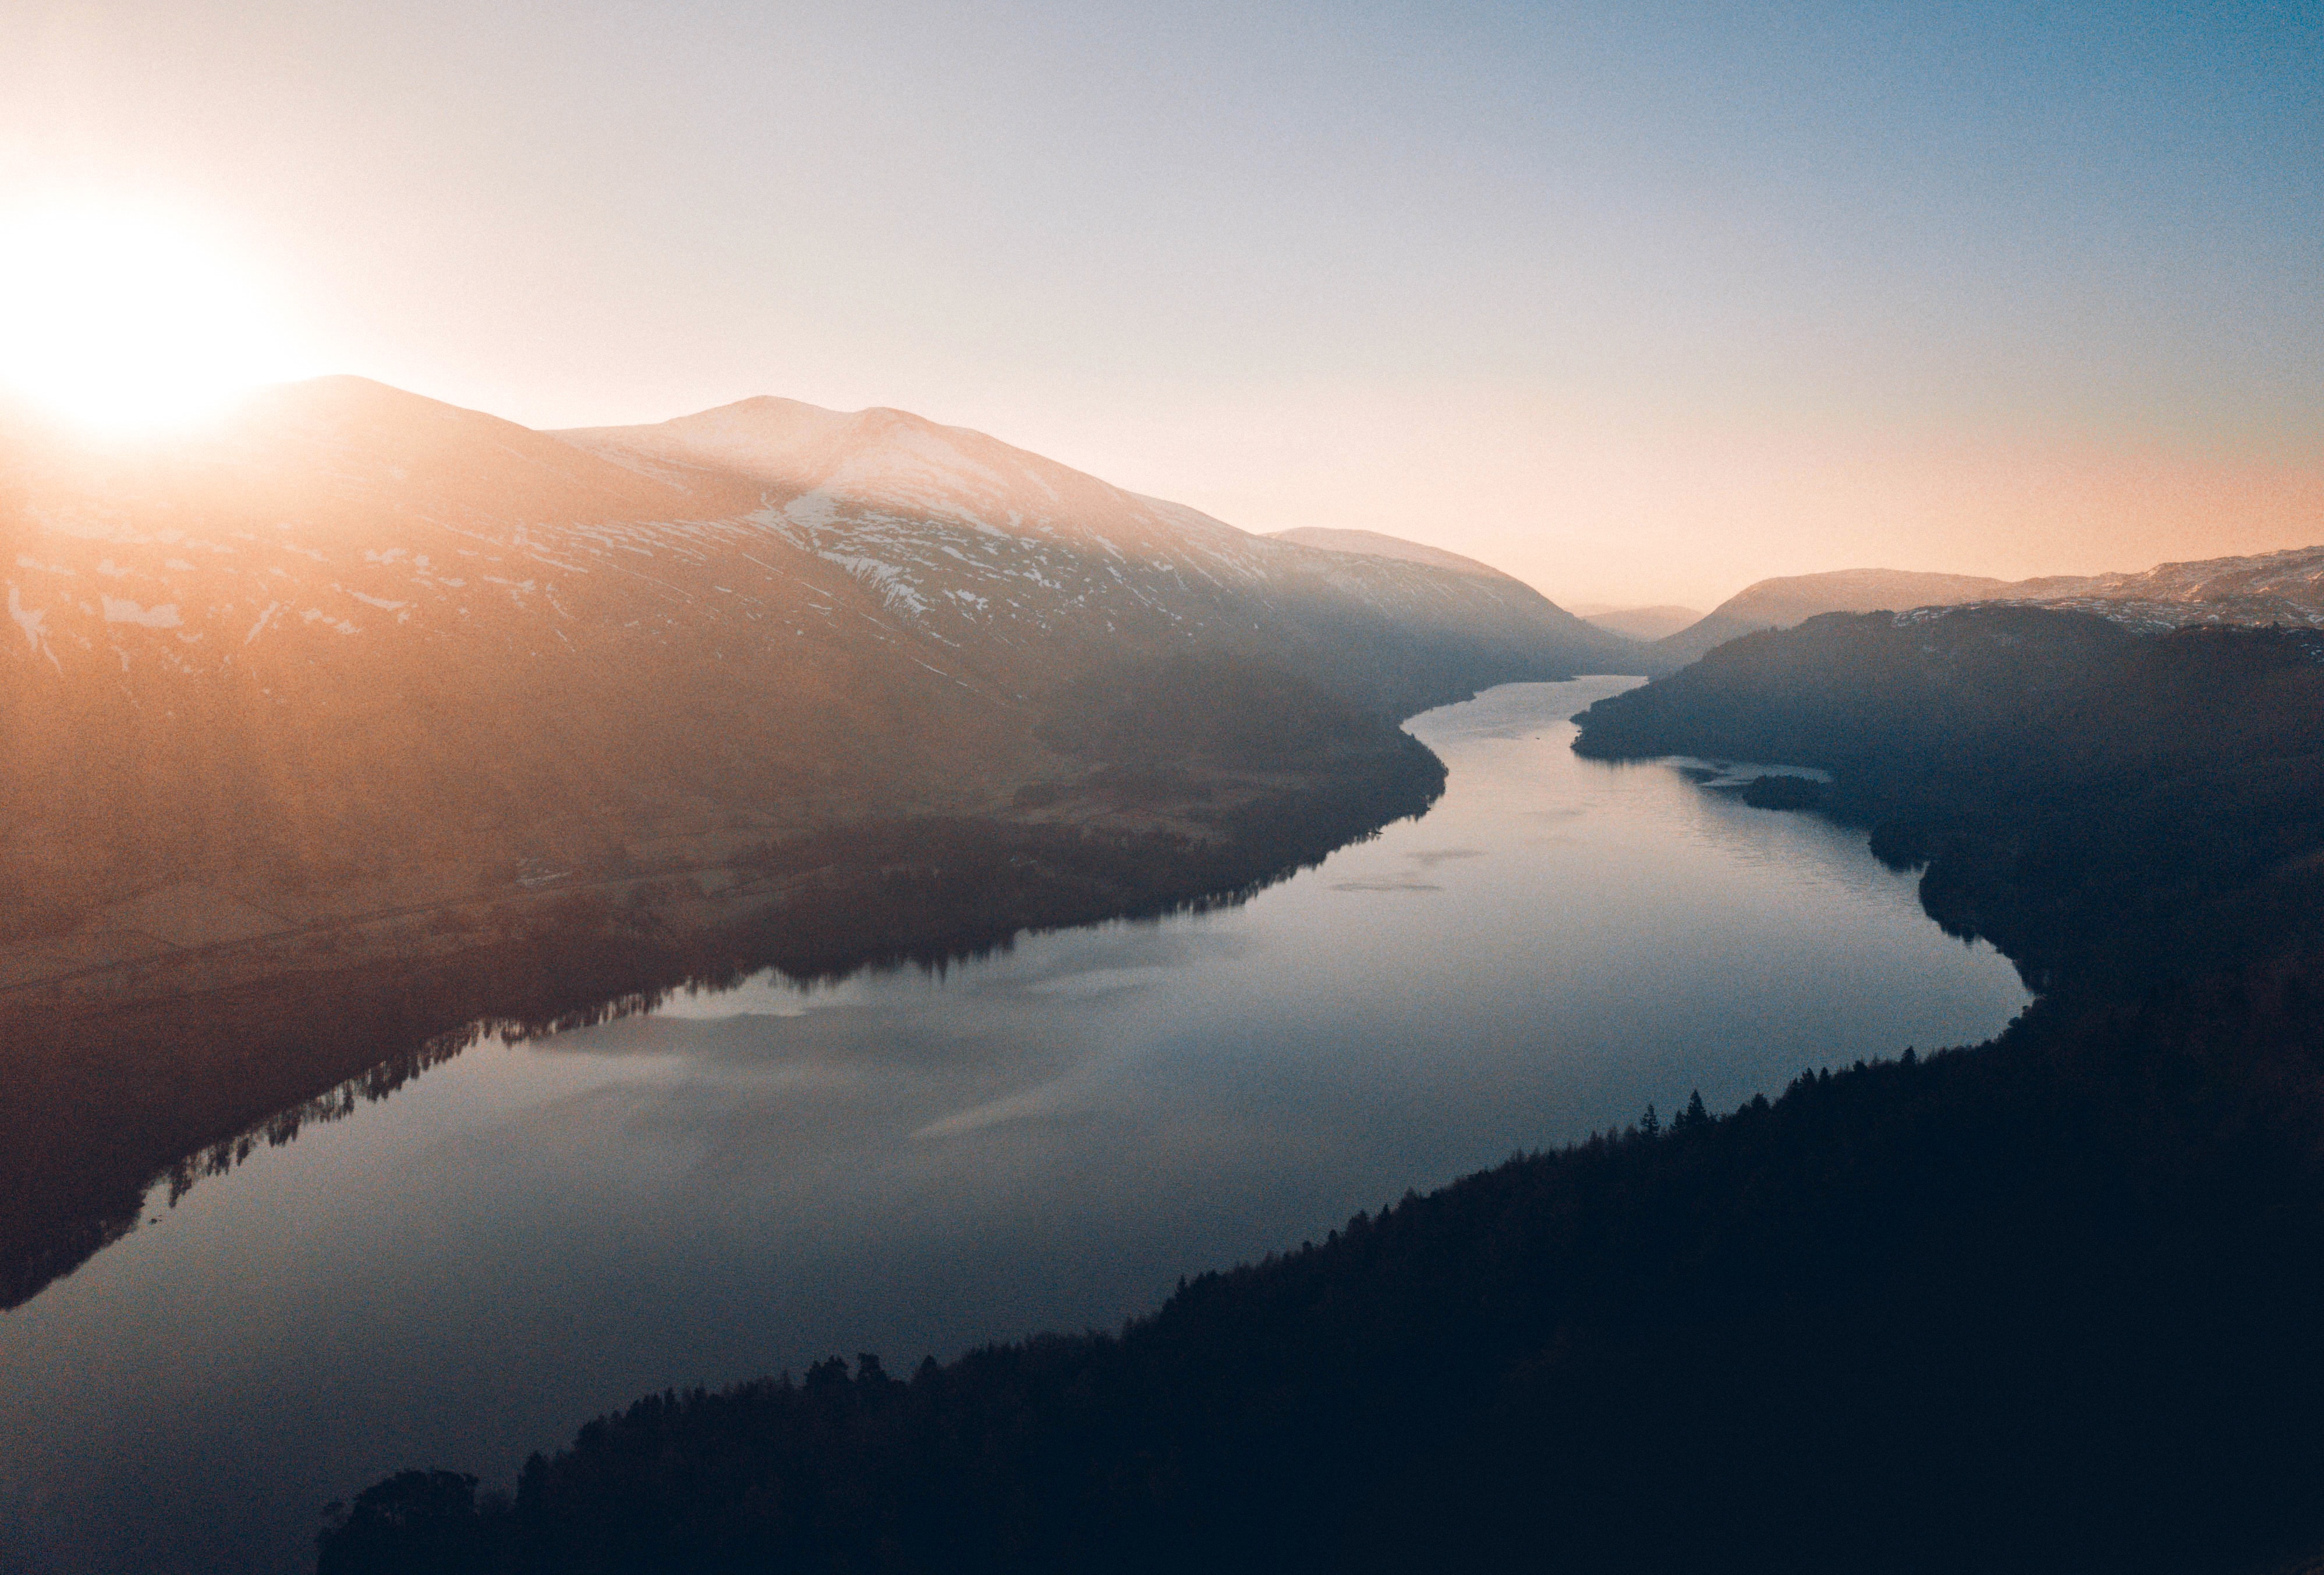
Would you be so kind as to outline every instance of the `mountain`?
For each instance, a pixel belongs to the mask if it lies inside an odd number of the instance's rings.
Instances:
[[[11,622],[0,652],[0,985],[310,926],[326,917],[525,895],[577,869],[703,861],[733,846],[874,817],[1021,814],[1027,791],[1133,826],[1169,813],[1087,802],[1108,751],[1217,758],[1247,774],[1296,753],[1398,747],[1394,720],[1491,683],[1604,668],[1610,645],[1507,576],[1270,541],[970,432],[887,410],[844,414],[761,399],[651,427],[548,434],[356,378],[275,388],[202,435],[128,449],[88,443],[16,411],[0,414],[0,569]]]
[[[1599,616],[1559,606],[1499,570],[1474,559],[1426,545],[1369,530],[1304,527],[1271,533],[1270,539],[1336,553],[1425,565],[1491,582],[1501,582],[1504,593],[1510,586],[1520,586],[1534,614],[1546,622],[1561,639],[1592,652],[1608,671],[1663,671],[1665,665],[1620,643],[1593,638],[1595,629],[1628,635]],[[1688,611],[1686,622],[1700,616]],[[1676,612],[1684,610],[1658,609],[1641,611]]]
[[[970,432],[890,410],[843,413],[761,399],[651,427],[550,434],[351,377],[272,389],[203,433],[129,447],[92,443],[15,410],[0,418],[0,1307],[15,1303],[134,1225],[157,1177],[177,1189],[456,1050],[479,1020],[545,1027],[771,965],[805,978],[1006,944],[1016,933],[1232,898],[1433,800],[1444,769],[1397,722],[1486,686],[1646,662],[1493,570],[1272,541]]]
[[[2164,564],[2143,572],[2031,579],[2011,585],[2006,600],[2031,602],[2055,609],[2095,611],[2123,622],[2161,630],[2207,622],[2243,626],[2324,627],[2324,547],[2308,547],[2260,555]]]
[[[1633,608],[1601,608],[1583,614],[1586,622],[1634,640],[1656,641],[1700,622],[1705,616],[1697,610],[1677,605],[1665,604]]]
[[[385,868],[489,878],[491,864],[577,857],[612,827],[714,811],[773,811],[860,796],[901,804],[926,792],[910,755],[952,756],[968,795],[1019,762],[986,743],[1001,694],[927,663],[875,594],[834,566],[767,553],[757,492],[738,477],[703,472],[671,480],[611,464],[550,436],[355,379],[272,390],[205,438],[121,454],[21,426],[0,436],[7,603],[16,633],[0,673],[5,714],[7,866],[18,922],[86,909],[180,879],[231,872],[265,884],[274,909],[317,885],[396,881]]]
[[[1329,551],[1425,564],[1452,571],[1480,577],[1509,577],[1478,560],[1435,548],[1370,530],[1303,527],[1270,533],[1268,539]]]
[[[2166,564],[2141,572],[2034,578],[2013,583],[1987,577],[1871,569],[1774,578],[1756,583],[1692,624],[1659,639],[1655,649],[1672,664],[1682,666],[1726,641],[1762,628],[1789,628],[1820,613],[1875,612],[1992,602],[2026,603],[2063,611],[2087,611],[2149,632],[2205,622],[2248,627],[2324,627],[2324,546],[2261,555]]]
[[[1991,940],[2043,992],[2105,987],[2125,992],[2303,950],[2324,953],[2324,630],[2196,625],[2143,634],[2133,622],[2015,602],[1863,614],[1824,613],[1789,630],[1759,631],[1724,645],[1669,678],[1600,701],[1580,716],[1576,752],[1609,760],[1681,756],[1816,767],[1831,778],[1815,802],[1838,818],[1872,828],[1872,850],[1895,865],[1923,866],[1923,903],[1951,933]]]
[[[1370,532],[1319,532],[1333,542],[1252,536],[1184,506],[1133,493],[984,435],[882,408],[845,414],[763,397],[650,427],[577,430],[558,435],[587,451],[648,474],[682,477],[707,471],[742,477],[763,491],[771,532],[875,589],[897,620],[933,635],[963,659],[1007,672],[1025,663],[1024,684],[1036,685],[1062,660],[1105,662],[1199,646],[1260,655],[1361,702],[1406,714],[1504,677],[1567,676],[1628,655],[1518,581],[1476,561]]]
[[[1993,578],[1869,568],[1766,579],[1752,585],[1694,622],[1655,640],[1655,650],[1678,667],[1737,637],[1760,629],[1788,627],[1822,612],[1866,612],[1963,603],[2004,594],[2009,583]]]

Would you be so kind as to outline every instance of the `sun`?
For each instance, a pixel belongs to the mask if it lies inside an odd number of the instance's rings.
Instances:
[[[60,205],[0,211],[0,383],[14,395],[81,425],[105,431],[129,432],[180,424],[214,412],[253,386],[300,374],[283,322],[252,271],[196,227],[160,214],[123,207]]]

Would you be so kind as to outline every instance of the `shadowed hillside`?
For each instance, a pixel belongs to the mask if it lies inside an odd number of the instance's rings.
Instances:
[[[330,1511],[321,1539],[321,1575],[400,1571],[1294,1570],[1952,1571],[2269,1571],[2324,1543],[2324,1349],[2311,1326],[2324,1283],[2324,642],[2309,631],[2195,630],[2143,638],[2106,619],[2028,607],[1825,616],[1733,642],[1679,675],[1594,705],[1576,747],[1607,759],[1681,752],[1825,767],[1833,809],[1871,822],[1888,857],[1927,860],[1926,901],[1957,930],[1991,935],[2050,993],[1992,1045],[1812,1073],[1720,1119],[1692,1099],[1677,1115],[1473,1176],[1253,1266],[1200,1276],[1120,1333],[1047,1337],[892,1373],[873,1355],[719,1392],[650,1396],[527,1463],[510,1494],[449,1472],[406,1471]]]
[[[1833,773],[1830,808],[1872,828],[1872,849],[1893,864],[1925,866],[1921,889],[1927,910],[1955,933],[1993,940],[2037,989],[2120,989],[2324,944],[2324,633],[2196,627],[2145,637],[2095,615],[2006,605],[1897,613],[1823,615],[1791,631],[1758,632],[1718,649],[1678,675],[1596,704],[1582,715],[1578,751],[1609,760],[1674,754],[1813,766]]]
[[[1790,627],[1813,616],[1831,612],[1863,612],[1958,603],[2005,595],[2009,583],[1987,577],[1868,568],[1768,579],[1757,582],[1690,624],[1655,640],[1655,650],[1676,668],[1733,639],[1761,629]]]

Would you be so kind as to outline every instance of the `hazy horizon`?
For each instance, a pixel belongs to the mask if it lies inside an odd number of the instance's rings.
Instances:
[[[0,28],[0,221],[65,208],[133,219],[120,234],[191,235],[187,256],[225,261],[177,319],[212,312],[256,377],[349,372],[540,428],[641,423],[769,392],[839,410],[889,405],[973,429],[1261,533],[1306,526],[1379,530],[1496,563],[1562,602],[1711,605],[1757,578],[1868,565],[2020,578],[2308,545],[2324,517],[2324,261],[2318,19],[2295,9],[2129,7],[2068,16],[2006,6],[1942,18],[1874,5],[1802,16],[1758,7],[1634,14],[1589,6],[1138,11],[729,5],[327,9],[115,3],[21,5]]]

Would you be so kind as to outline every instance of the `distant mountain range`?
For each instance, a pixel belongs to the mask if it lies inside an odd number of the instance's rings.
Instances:
[[[1659,639],[1656,649],[1675,668],[1742,634],[1766,628],[1787,628],[1823,612],[1860,612],[1997,602],[2095,612],[2126,625],[2155,631],[2194,623],[2324,627],[2324,546],[2255,556],[2167,564],[2141,572],[2081,576],[2049,576],[2021,581],[1874,568],[1775,578],[1757,582],[1695,622]]]
[[[2100,576],[2018,582],[1867,570],[1765,581],[1654,644],[1635,639],[1681,609],[1625,609],[1586,622],[1489,565],[1374,532],[1306,529],[1259,537],[970,431],[887,409],[843,413],[761,398],[651,426],[543,433],[355,378],[278,387],[204,437],[124,449],[79,441],[15,410],[0,412],[0,985],[308,926],[333,914],[406,910],[548,888],[574,870],[714,861],[737,846],[868,819],[964,815],[1204,834],[1154,783],[1131,808],[1104,773],[1130,764],[1212,764],[1245,778],[1351,747],[1394,748],[1394,721],[1501,681],[1673,669],[1733,635],[1827,612],[2015,598],[2146,622],[2324,621],[2324,548]]]
[[[573,869],[878,816],[996,814],[1062,815],[1116,742],[1145,725],[1164,751],[1287,754],[1303,739],[1351,736],[1338,714],[1392,721],[1505,680],[1652,667],[1653,659],[1487,566],[1365,532],[1314,545],[1249,534],[1182,506],[1138,495],[982,435],[886,409],[845,414],[763,398],[650,427],[547,433],[352,377],[274,388],[202,438],[115,449],[0,411],[0,576],[10,620],[0,652],[0,986],[62,968],[122,964],[219,935],[297,928],[326,911],[408,907],[552,882]],[[1212,717],[1233,708],[1307,714],[1243,719],[1231,750]],[[1176,672],[1167,705],[1142,689]]]

